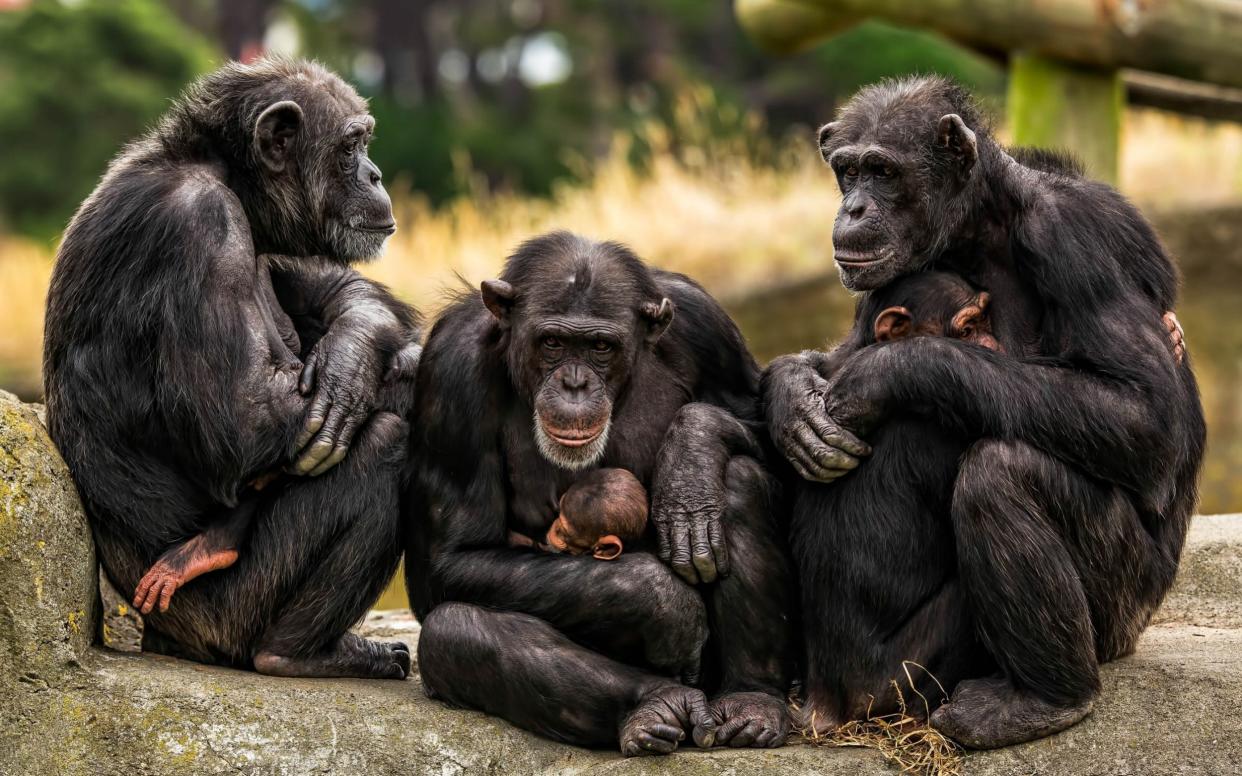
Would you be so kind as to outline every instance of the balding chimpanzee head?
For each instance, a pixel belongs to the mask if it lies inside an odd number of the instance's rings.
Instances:
[[[992,150],[986,129],[967,91],[942,78],[918,78],[883,83],[863,89],[842,108],[836,121],[823,126],[818,133],[819,152],[835,172],[843,197],[833,232],[835,258],[844,285],[851,290],[872,290],[930,262],[953,244],[970,212],[972,177],[981,152]]]
[[[197,155],[223,157],[228,167],[228,182],[246,210],[257,252],[297,255],[325,255],[343,262],[376,257],[395,228],[390,199],[382,184],[380,171],[368,157],[367,149],[375,127],[364,100],[342,79],[315,63],[269,60],[247,65],[232,63],[195,82],[164,120],[157,133],[192,162]]]
[[[535,439],[543,456],[560,467],[575,471],[597,463],[606,449],[613,407],[623,394],[638,360],[646,357],[673,319],[673,304],[663,296],[645,265],[628,248],[612,242],[598,243],[563,231],[528,240],[509,258],[500,279],[482,283],[482,300],[500,324],[510,377],[517,392],[532,407]]]

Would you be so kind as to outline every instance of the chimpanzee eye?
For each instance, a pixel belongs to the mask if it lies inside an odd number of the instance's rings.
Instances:
[[[892,177],[895,171],[892,165],[886,164],[882,164],[877,168],[876,173],[878,177],[885,178]]]
[[[597,354],[604,355],[610,353],[613,349],[612,344],[606,341],[598,340],[593,345],[593,349]]]
[[[859,168],[855,165],[849,165],[844,172],[844,176],[847,178],[856,178],[859,173]]]
[[[542,345],[549,350],[559,350],[562,346],[559,338],[552,336],[543,337]]]

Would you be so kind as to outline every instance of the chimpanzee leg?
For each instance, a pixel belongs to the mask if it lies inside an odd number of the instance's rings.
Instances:
[[[1038,738],[1069,727],[1088,714],[1099,691],[1098,662],[1130,650],[1160,598],[1155,545],[1129,500],[1115,487],[1086,477],[1053,457],[1020,442],[987,440],[974,445],[963,460],[955,487],[952,512],[961,579],[985,643],[1002,670],[1001,677],[961,681],[949,702],[932,716],[933,725],[972,748],[992,748]]]
[[[753,457],[737,456],[730,461],[726,473],[728,500],[723,518],[731,572],[706,589],[710,634],[707,651],[719,668],[718,696],[711,704],[720,726],[717,742],[737,746],[773,747],[783,745],[788,733],[787,695],[790,685],[794,625],[791,619],[795,593],[789,559],[780,532],[780,487]]]
[[[339,465],[318,478],[294,479],[264,499],[235,566],[200,577],[179,590],[167,612],[151,614],[146,624],[181,646],[183,655],[253,666],[261,672],[281,675],[405,677],[409,664],[408,647],[375,644],[345,633],[379,595],[399,561],[398,475],[405,458],[407,424],[395,415],[378,412],[357,435],[352,450]]]
[[[716,728],[702,692],[613,660],[576,644],[543,620],[521,613],[499,611],[452,601],[435,608],[424,618],[418,648],[418,666],[426,694],[452,705],[482,710],[552,739],[583,746],[611,746],[620,739],[621,752],[627,756],[671,753],[689,730],[699,746],[711,746]]]

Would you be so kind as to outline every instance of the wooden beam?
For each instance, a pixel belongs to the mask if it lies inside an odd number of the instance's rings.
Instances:
[[[1030,54],[1105,70],[1132,68],[1242,89],[1242,3],[1217,0],[735,0],[735,10],[742,25],[759,44],[778,52],[794,51],[871,17],[897,24],[934,30],[960,42],[986,50],[1024,51]]]
[[[1008,121],[1014,145],[1069,149],[1083,162],[1089,176],[1116,185],[1121,121],[1125,103],[1125,91],[1119,71],[1100,71],[1069,65],[1037,55],[1018,53],[1012,57],[1007,101]]]

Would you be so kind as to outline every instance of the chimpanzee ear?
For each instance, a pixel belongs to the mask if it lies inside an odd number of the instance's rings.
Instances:
[[[301,127],[303,118],[302,108],[295,102],[286,100],[274,103],[264,110],[259,117],[254,130],[254,137],[259,159],[273,172],[279,173],[283,171],[291,154],[293,141]]]
[[[647,323],[648,328],[645,340],[648,345],[654,345],[668,328],[674,318],[674,305],[668,298],[663,298],[658,304],[654,302],[646,302],[640,305],[640,313]]]
[[[827,161],[827,155],[825,151],[825,146],[840,123],[835,121],[822,125],[817,134],[817,146],[822,157]]]
[[[622,554],[623,548],[623,544],[620,538],[614,535],[606,535],[601,537],[595,544],[592,551],[595,558],[602,560],[614,560]]]
[[[978,156],[976,135],[971,129],[967,127],[959,115],[955,114],[946,114],[939,121],[936,138],[936,145],[941,148],[947,149],[958,161],[963,173],[967,172],[973,168]]]
[[[509,323],[509,316],[516,299],[516,292],[512,285],[502,280],[484,280],[481,285],[481,296],[486,307],[503,327],[507,327]]]
[[[903,338],[909,336],[912,330],[912,317],[906,307],[888,307],[878,315],[874,324],[875,332],[875,338],[877,342],[886,342]]]

